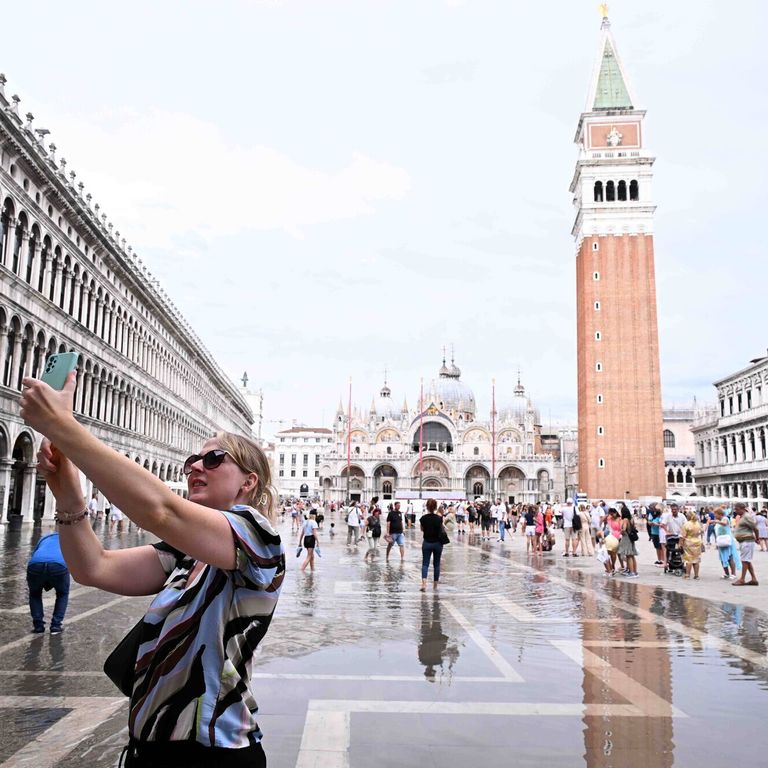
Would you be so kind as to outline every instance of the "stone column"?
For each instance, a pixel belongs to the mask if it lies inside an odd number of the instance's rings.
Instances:
[[[3,371],[4,371],[5,359],[6,354],[10,354],[8,350],[8,335],[9,331],[8,326],[4,328],[0,328],[0,384],[6,384],[2,377]]]
[[[24,468],[23,487],[21,511],[27,521],[32,520],[33,516],[35,490],[36,470],[37,463],[33,463]]]
[[[64,279],[65,283],[63,309],[67,313],[69,313],[69,309],[72,297],[73,287],[73,280],[74,276],[71,270],[67,269],[64,274]]]
[[[85,371],[83,375],[83,387],[81,411],[83,415],[88,416],[90,407],[92,383],[92,375],[89,371]]]
[[[21,237],[21,241],[19,244],[18,267],[18,271],[17,273],[22,280],[25,280],[28,259],[29,241],[29,231],[23,230]]]
[[[9,218],[7,225],[7,244],[5,253],[1,254],[2,258],[2,263],[6,265],[9,269],[12,267],[13,257],[15,251],[16,241],[16,231],[18,223],[16,219]]]
[[[104,398],[105,402],[104,415],[104,421],[112,425],[112,411],[114,396],[114,390],[113,386],[109,384],[105,384],[105,389]]]
[[[35,288],[37,288],[38,282],[37,277],[37,273],[39,266],[39,261],[40,245],[39,241],[35,240],[31,244],[28,255],[28,268],[30,272],[30,277],[29,284]]]
[[[9,369],[8,386],[15,389],[18,384],[18,369],[21,353],[22,331],[20,330],[15,336]]]
[[[36,347],[36,343],[34,337],[27,340],[27,352],[24,367],[23,378],[29,377],[33,375],[32,369]]]
[[[46,297],[48,297],[50,293],[50,288],[52,277],[52,260],[49,252],[44,264],[43,285],[42,293]]]
[[[60,306],[59,301],[60,298],[64,267],[61,261],[57,261],[53,278],[52,301],[58,306]]]
[[[7,517],[9,496],[9,492],[11,476],[11,469],[13,465],[13,461],[9,460],[2,460],[0,463],[0,522],[7,522]]]

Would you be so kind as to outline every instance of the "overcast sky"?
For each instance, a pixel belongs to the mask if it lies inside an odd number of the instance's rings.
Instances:
[[[116,227],[150,267],[227,372],[264,388],[266,431],[279,429],[278,419],[327,424],[352,374],[355,400],[367,408],[387,366],[394,399],[416,405],[420,378],[436,376],[443,345],[455,344],[456,360],[477,397],[479,417],[488,415],[492,377],[496,377],[498,402],[511,398],[518,368],[546,423],[576,420],[574,212],[568,190],[578,152],[573,140],[597,53],[600,22],[596,1],[568,0],[524,4],[501,0],[252,0],[106,3],[69,1],[3,4],[0,70],[8,76],[7,94],[20,94],[22,114],[31,111]],[[766,352],[766,123],[766,4],[759,2],[621,0],[610,4],[611,26],[640,107],[648,110],[646,141],[655,154],[656,248],[662,380],[665,405],[715,399],[712,382]]]

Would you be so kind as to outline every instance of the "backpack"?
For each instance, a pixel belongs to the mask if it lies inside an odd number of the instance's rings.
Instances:
[[[572,527],[573,531],[577,532],[581,531],[582,527],[582,522],[581,517],[579,511],[575,511],[572,522]]]

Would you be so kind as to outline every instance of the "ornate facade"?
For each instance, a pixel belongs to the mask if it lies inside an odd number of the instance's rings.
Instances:
[[[750,366],[715,383],[718,395],[718,402],[716,410],[698,415],[693,428],[696,450],[697,480],[698,491],[701,496],[728,498],[768,499],[768,356],[752,359]]]
[[[20,117],[18,96],[5,97],[5,77],[0,75],[0,414],[0,507],[3,519],[40,518],[50,512],[44,481],[35,474],[35,455],[42,437],[25,426],[19,416],[19,395],[23,376],[39,376],[47,355],[65,350],[79,353],[76,416],[101,439],[165,481],[180,481],[182,461],[218,428],[249,434],[253,418],[250,408],[149,271],[108,220],[62,157],[57,160],[55,144],[46,142],[48,130],[34,130],[32,114]]]
[[[348,490],[351,498],[365,500],[376,494],[383,500],[431,494],[444,498],[468,498],[497,495],[511,502],[531,502],[561,498],[563,486],[562,465],[552,454],[542,449],[540,415],[519,381],[509,402],[501,401],[494,418],[478,421],[474,393],[461,379],[461,371],[453,362],[447,367],[444,360],[437,376],[424,391],[423,410],[409,408],[406,399],[399,405],[386,382],[367,410],[353,409],[351,420],[340,402],[335,418],[332,443],[320,469],[322,495],[329,500],[345,500]],[[348,438],[351,456],[350,473],[347,479]],[[420,465],[420,434],[423,460]]]

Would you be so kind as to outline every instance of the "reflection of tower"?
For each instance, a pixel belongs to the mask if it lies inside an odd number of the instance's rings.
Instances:
[[[630,623],[602,623],[585,621],[582,625],[583,654],[585,661],[582,687],[584,704],[600,705],[630,703],[645,712],[638,717],[610,714],[584,716],[585,765],[590,768],[671,768],[674,762],[671,661],[668,648],[653,646],[663,644],[667,637],[655,622],[638,620]],[[583,616],[594,617],[602,613],[592,591],[584,591]],[[654,609],[652,592],[638,590],[636,605],[647,612]]]
[[[577,314],[579,445],[579,485],[590,497],[617,498],[664,495],[665,487],[653,235],[654,206],[651,193],[653,156],[646,150],[643,132],[645,112],[637,108],[618,55],[607,16],[603,17],[598,58],[586,110],[580,117],[575,140],[579,147],[579,157],[571,186],[577,213],[572,232],[577,244]]]

